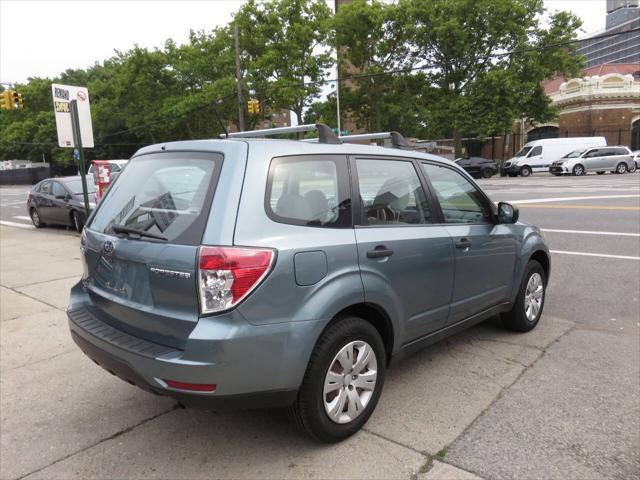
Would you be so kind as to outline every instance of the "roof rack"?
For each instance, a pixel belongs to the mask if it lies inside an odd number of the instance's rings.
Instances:
[[[391,131],[389,132],[382,132],[342,136],[338,137],[343,143],[355,143],[370,140],[378,140],[391,139],[391,145],[395,148],[400,148],[411,149],[412,147],[400,133],[395,131]]]
[[[341,143],[338,137],[327,125],[320,123],[317,124],[312,124],[264,129],[231,133],[227,135],[221,133],[220,138],[248,138],[263,137],[282,134],[286,134],[304,132],[317,130],[319,135],[318,143],[337,144]]]

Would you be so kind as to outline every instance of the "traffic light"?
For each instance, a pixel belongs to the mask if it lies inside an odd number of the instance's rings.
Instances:
[[[13,110],[11,90],[6,90],[3,92],[2,103],[2,109],[9,110]]]
[[[250,99],[247,103],[248,112],[255,115],[259,114],[261,112],[261,108],[260,101],[256,99]]]
[[[24,99],[21,93],[17,93],[16,108],[20,109],[24,109]]]

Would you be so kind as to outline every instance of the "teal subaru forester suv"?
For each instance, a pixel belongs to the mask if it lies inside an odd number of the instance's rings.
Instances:
[[[174,142],[146,147],[137,152],[88,220],[80,239],[85,274],[72,290],[68,316],[72,337],[85,354],[112,374],[153,393],[172,396],[185,405],[197,405],[216,410],[229,408],[284,407],[303,430],[326,442],[340,441],[359,430],[372,414],[382,393],[386,368],[409,353],[499,314],[506,327],[523,333],[536,327],[542,313],[550,270],[549,250],[537,227],[518,222],[518,209],[507,203],[494,204],[467,173],[450,160],[412,150],[396,132],[338,138],[324,124],[232,134],[223,139]],[[270,133],[289,133],[315,129],[320,137],[314,142],[258,138]],[[352,142],[387,141],[387,148]]]

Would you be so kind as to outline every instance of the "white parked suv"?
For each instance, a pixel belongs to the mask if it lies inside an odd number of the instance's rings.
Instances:
[[[555,175],[571,175],[580,176],[586,174],[587,172],[594,171],[599,174],[603,174],[607,171],[620,174],[636,172],[636,164],[634,160],[634,155],[627,147],[621,146],[609,146],[605,147],[582,149],[573,151],[553,163],[549,168],[549,172]]]

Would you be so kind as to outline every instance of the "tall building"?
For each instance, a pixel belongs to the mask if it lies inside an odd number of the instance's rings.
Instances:
[[[640,31],[631,31],[640,28],[640,11],[639,0],[607,0],[606,29],[592,34],[580,40],[577,52],[586,58],[586,68],[590,68],[598,65],[614,63],[640,63]],[[607,38],[597,38],[605,35]]]

